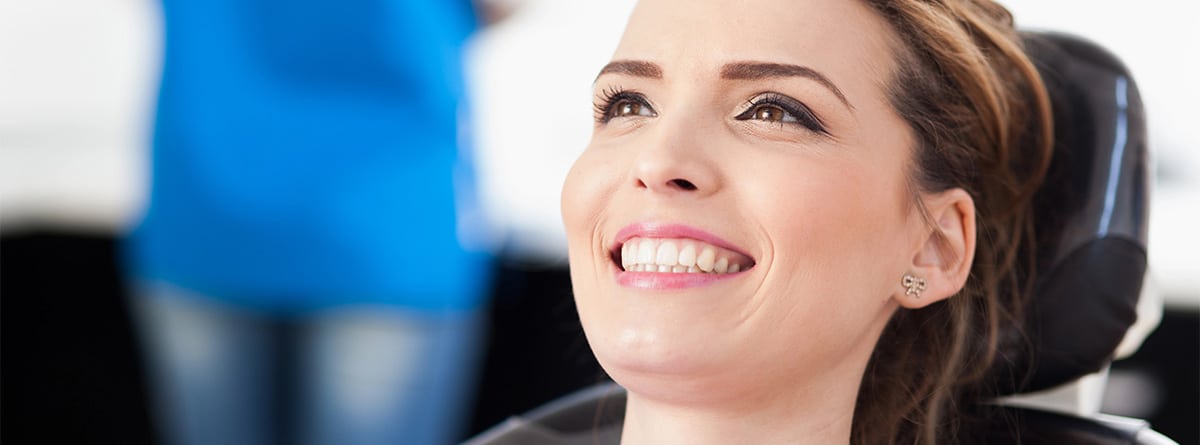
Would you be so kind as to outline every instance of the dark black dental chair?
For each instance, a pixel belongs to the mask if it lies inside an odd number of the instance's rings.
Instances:
[[[995,423],[982,433],[990,444],[1170,444],[1175,443],[1153,431],[1145,421],[1098,414],[1093,410],[1038,406],[1036,394],[1073,384],[1085,376],[1100,376],[1100,385],[1117,348],[1135,322],[1146,266],[1147,211],[1150,179],[1143,108],[1137,89],[1121,61],[1101,48],[1077,37],[1050,33],[1027,33],[1027,48],[1043,76],[1055,107],[1056,153],[1046,182],[1036,197],[1039,239],[1046,240],[1039,246],[1038,281],[1024,327],[1033,350],[1004,348],[992,374],[1004,397],[994,403]],[[467,443],[474,444],[605,444],[618,442],[626,397],[620,387],[610,384],[584,390],[500,425]]]
[[[1146,266],[1147,213],[1151,182],[1146,141],[1145,117],[1140,96],[1128,71],[1116,57],[1090,42],[1064,34],[1032,33],[1025,36],[1027,50],[1041,71],[1054,107],[1056,142],[1054,158],[1045,184],[1035,198],[1040,240],[1038,282],[1025,325],[1033,353],[1010,356],[1011,361],[999,361],[992,372],[1002,393],[1013,395],[999,400],[1002,412],[991,436],[991,443],[1120,444],[1168,444],[1175,443],[1150,429],[1146,421],[1096,414],[1098,406],[1048,409],[1038,406],[1029,395],[1078,384],[1082,378],[1098,379],[1101,384],[1117,349],[1136,320]]]

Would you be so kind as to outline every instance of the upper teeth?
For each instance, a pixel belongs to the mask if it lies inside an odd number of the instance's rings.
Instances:
[[[672,239],[632,238],[625,242],[621,249],[621,262],[625,271],[644,272],[702,273],[737,273],[752,264],[750,260],[742,255],[711,245],[691,239]]]

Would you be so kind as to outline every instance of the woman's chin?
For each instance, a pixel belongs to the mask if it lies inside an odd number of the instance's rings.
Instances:
[[[680,354],[670,357],[652,357],[629,354],[619,354],[600,359],[601,365],[612,379],[626,389],[632,397],[675,405],[709,405],[727,399],[727,393],[742,391],[738,388],[745,380],[735,378],[728,367],[722,367],[702,355],[690,355]]]
[[[591,342],[592,349],[601,365],[614,380],[634,392],[646,386],[665,389],[669,386],[686,385],[690,382],[705,380],[709,377],[729,370],[733,364],[724,362],[725,354],[708,339],[703,339],[656,330],[642,330],[627,328],[598,342]]]

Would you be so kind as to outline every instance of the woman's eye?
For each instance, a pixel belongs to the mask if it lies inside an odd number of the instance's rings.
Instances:
[[[771,122],[798,122],[797,118],[781,108],[771,105],[764,105],[755,107],[754,115],[753,119]]]
[[[640,116],[653,116],[653,114],[648,106],[645,106],[644,104],[627,100],[624,100],[616,104],[611,114],[611,117]]]
[[[605,90],[595,106],[597,123],[604,124],[615,118],[632,117],[654,117],[658,115],[649,104],[648,100],[640,93],[626,91],[615,89]]]
[[[825,126],[817,116],[804,104],[789,97],[773,93],[769,93],[751,99],[746,110],[734,117],[739,120],[751,120],[760,121],[782,125],[799,125],[810,131],[823,134],[828,134]]]

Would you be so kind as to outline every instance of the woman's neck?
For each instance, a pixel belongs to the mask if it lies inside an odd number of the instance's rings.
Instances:
[[[721,368],[713,372],[688,376],[630,372],[612,376],[628,390],[621,445],[764,443],[849,444],[856,401],[866,366],[882,330],[894,309],[894,304],[881,310],[876,323],[836,357],[809,357],[810,363],[824,363],[824,366],[778,367],[774,361],[754,364],[747,362]]]
[[[773,391],[767,390],[758,395],[751,394],[722,403],[671,403],[640,396],[633,391],[629,392],[621,445],[666,444],[790,443],[849,444],[855,400],[857,396],[859,374],[851,373],[842,376],[828,375],[820,385],[809,385],[805,388],[777,388]]]

